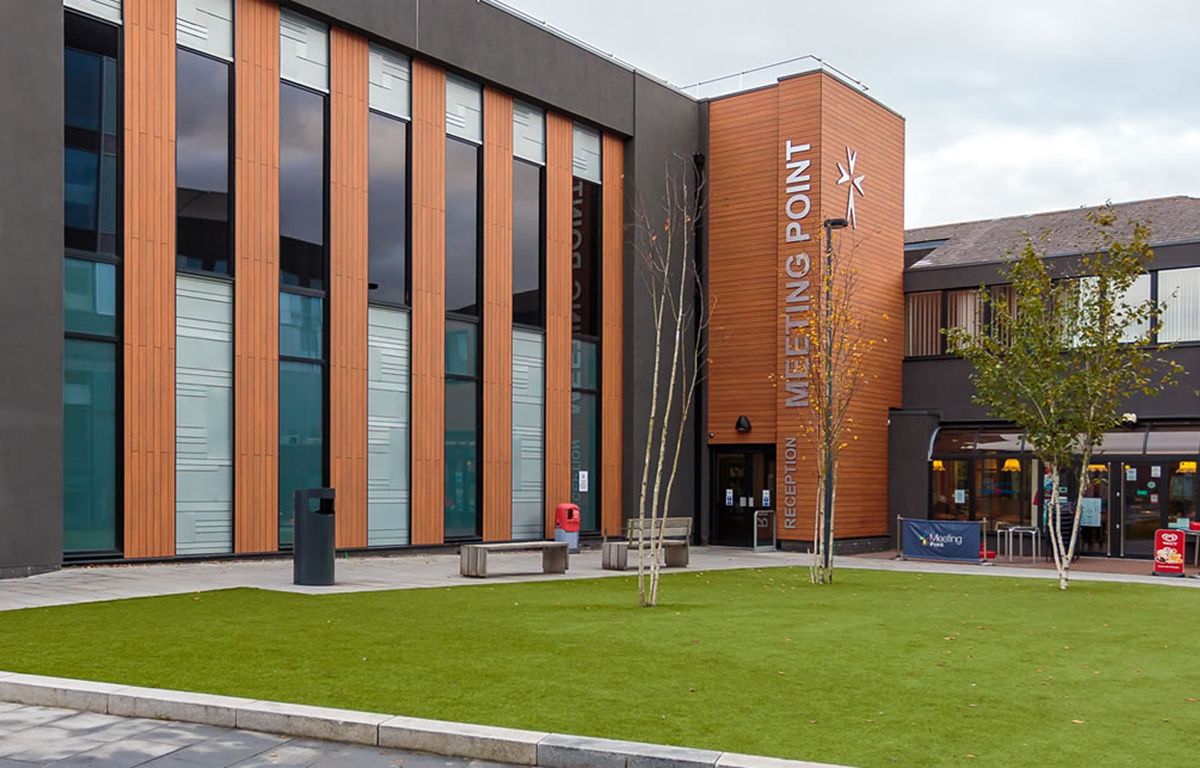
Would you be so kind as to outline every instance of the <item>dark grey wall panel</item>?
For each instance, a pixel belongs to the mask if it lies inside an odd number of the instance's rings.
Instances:
[[[938,413],[934,411],[924,411],[892,410],[889,414],[888,449],[888,531],[895,537],[896,515],[911,518],[927,518],[929,509],[930,489],[930,470],[928,455],[931,439],[939,423]]]
[[[63,11],[61,2],[0,0],[0,113],[0,167],[5,181],[0,187],[0,361],[0,576],[17,574],[62,563],[62,421],[63,127]]]
[[[624,135],[633,134],[633,72],[501,9],[471,0],[303,0],[295,5],[306,7],[326,17],[391,42],[470,75]]]
[[[972,402],[973,390],[970,380],[971,366],[964,360],[956,358],[940,358],[925,360],[908,360],[903,363],[903,403],[905,409],[930,409],[940,411],[944,421],[968,421],[989,419],[986,409]],[[1140,419],[1165,418],[1200,418],[1200,346],[1180,346],[1168,354],[1188,371],[1175,386],[1167,388],[1155,397],[1139,393],[1129,399],[1123,410],[1139,413]]]
[[[641,278],[632,224],[636,219],[636,206],[642,204],[652,211],[664,198],[666,161],[676,155],[691,158],[700,149],[699,106],[697,102],[638,74],[635,78],[634,100],[636,120],[633,140],[626,147],[626,210],[627,234],[625,280],[625,392],[626,412],[625,439],[626,475],[624,483],[626,514],[636,515],[647,432],[654,361],[654,327],[650,296]],[[676,516],[694,517],[697,503],[692,473],[699,471],[699,457],[695,448],[695,429],[698,411],[694,404],[691,417],[684,427],[684,449],[670,513]],[[666,383],[660,383],[660,414],[665,404]]]

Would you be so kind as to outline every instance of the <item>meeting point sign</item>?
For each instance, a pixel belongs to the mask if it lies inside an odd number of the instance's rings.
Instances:
[[[979,522],[902,519],[902,556],[907,559],[943,560],[961,562],[979,562],[981,549],[980,526]]]

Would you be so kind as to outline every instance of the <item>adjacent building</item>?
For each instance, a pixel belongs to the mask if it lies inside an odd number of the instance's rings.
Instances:
[[[1081,253],[1093,246],[1087,208],[1072,210],[908,230],[905,237],[905,356],[903,364],[903,408],[890,414],[889,505],[894,516],[987,521],[988,531],[999,525],[1043,525],[1038,505],[1046,478],[1018,429],[989,418],[986,409],[974,402],[968,362],[947,353],[943,328],[985,331],[978,289],[1007,293],[1001,261],[1028,236],[1048,236],[1037,244],[1060,276],[1068,277]],[[1089,468],[1091,477],[1080,514],[1082,554],[1118,557],[1151,557],[1156,529],[1196,518],[1198,501],[1196,475],[1200,446],[1200,198],[1172,197],[1119,204],[1114,209],[1122,226],[1134,220],[1150,223],[1155,259],[1127,297],[1132,305],[1152,298],[1166,304],[1156,341],[1176,345],[1170,355],[1188,371],[1177,384],[1153,396],[1131,392],[1125,408],[1133,416],[1125,427],[1108,434]],[[1071,500],[1078,493],[1078,467],[1062,480]],[[1130,328],[1130,338],[1140,338],[1146,329]]]

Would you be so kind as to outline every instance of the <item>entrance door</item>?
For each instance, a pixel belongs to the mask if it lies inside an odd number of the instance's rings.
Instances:
[[[1166,515],[1168,490],[1168,481],[1165,463],[1122,463],[1123,477],[1121,544],[1121,556],[1152,558],[1155,531],[1166,526]]]
[[[755,514],[759,509],[774,509],[775,461],[774,447],[742,448],[744,447],[713,448],[714,464],[712,498],[713,507],[711,540],[714,545],[748,547],[753,546]],[[769,530],[764,537],[769,541]]]

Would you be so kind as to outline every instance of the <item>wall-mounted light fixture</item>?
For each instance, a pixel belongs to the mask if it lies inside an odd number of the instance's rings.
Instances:
[[[747,433],[751,431],[752,427],[751,423],[747,416],[741,415],[736,422],[735,429],[738,433]]]

